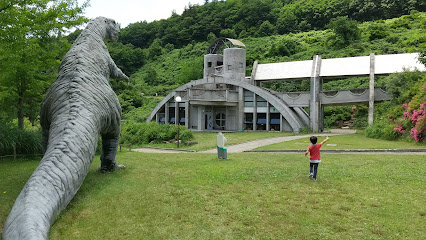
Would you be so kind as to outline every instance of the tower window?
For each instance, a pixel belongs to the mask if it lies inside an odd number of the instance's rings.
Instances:
[[[208,67],[212,67],[212,62],[208,62]]]
[[[228,70],[232,70],[233,69],[232,65],[228,65]]]

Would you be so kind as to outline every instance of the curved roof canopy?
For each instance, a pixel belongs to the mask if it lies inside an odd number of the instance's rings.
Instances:
[[[241,47],[245,47],[245,45],[240,41],[235,39],[225,38],[218,38],[210,45],[207,51],[207,54],[218,54],[221,49],[226,48],[231,48],[237,46]]]

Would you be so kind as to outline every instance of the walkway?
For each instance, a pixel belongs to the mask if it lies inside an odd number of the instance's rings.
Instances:
[[[252,150],[259,147],[282,142],[290,141],[303,138],[309,138],[312,134],[307,135],[289,136],[281,137],[277,137],[257,140],[234,145],[226,146],[228,153],[238,153]],[[133,149],[133,151],[152,153],[184,153],[193,152],[195,151],[190,151],[171,149],[149,148],[139,148],[137,149]],[[333,130],[329,133],[315,134],[317,136],[332,136],[346,134],[351,134],[355,133],[355,130],[335,129],[337,130]],[[214,148],[209,150],[201,151],[198,153],[216,153],[218,149]]]
[[[291,136],[270,138],[257,140],[234,145],[227,146],[227,152],[230,153],[253,152],[265,152],[288,153],[297,153],[304,152],[304,150],[293,150],[259,151],[253,150],[259,147],[277,143],[295,140],[304,138],[308,139],[313,134],[305,134],[307,135]],[[426,149],[350,149],[346,150],[321,150],[324,152],[331,154],[340,154],[344,153],[357,154],[381,154],[404,155],[426,155]],[[169,153],[173,154],[178,153],[193,153],[196,151],[186,150],[169,149],[155,148],[140,148],[136,149],[133,149],[133,151],[149,153]],[[352,134],[356,132],[354,130],[344,129],[332,129],[330,133],[314,134],[317,136],[333,136],[337,135]],[[198,153],[217,153],[217,149],[215,148],[209,150],[201,151]]]
[[[229,153],[239,153],[249,151],[259,147],[277,143],[290,141],[304,138],[309,139],[312,135],[313,134],[308,134],[306,135],[290,136],[270,138],[257,140],[243,143],[234,145],[226,146],[228,154]],[[352,130],[336,129],[337,130],[333,130],[329,133],[315,134],[315,136],[331,136],[347,134],[354,134],[356,130]],[[204,150],[206,151],[200,151],[200,153],[216,153],[218,149],[214,148],[216,149]]]

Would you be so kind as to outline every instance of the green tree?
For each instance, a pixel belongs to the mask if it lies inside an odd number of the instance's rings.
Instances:
[[[214,33],[210,32],[207,37],[207,42],[210,43],[211,43],[217,39],[216,35]]]
[[[350,19],[346,16],[342,17],[339,17],[332,19],[328,25],[328,28],[332,29],[335,35],[334,36],[334,41],[336,45],[345,46],[346,46],[352,42],[359,39],[360,37],[360,31],[358,27],[358,22],[355,21]]]
[[[275,27],[267,20],[268,21],[264,21],[260,26],[258,31],[258,35],[262,37],[263,36],[270,36],[275,34]]]
[[[203,76],[203,58],[195,58],[190,60],[184,61],[182,62],[180,70],[178,76],[178,83],[180,84],[184,84],[193,80],[201,79]]]
[[[158,75],[155,69],[151,67],[148,67],[146,71],[146,76],[144,80],[145,82],[146,83],[150,85],[155,86],[159,84],[158,77]]]
[[[163,50],[162,45],[162,41],[159,39],[155,39],[154,41],[148,49],[148,58],[152,60],[155,60],[157,56],[160,56],[162,54]]]
[[[77,0],[28,0],[24,1],[14,0],[3,0],[0,5],[0,101],[3,107],[2,112],[18,117],[18,128],[23,128],[24,116],[34,120],[38,112],[40,102],[47,88],[54,79],[60,62],[60,58],[69,48],[69,44],[61,38],[62,34],[71,27],[80,25],[86,20],[82,15],[83,9],[87,6],[87,2],[79,6]]]
[[[146,59],[146,51],[139,48],[135,48],[133,45],[129,44],[124,45],[119,42],[114,42],[112,43],[108,43],[107,45],[111,56],[117,65],[125,74],[130,75],[136,72],[144,63]]]
[[[224,29],[220,31],[220,35],[221,37],[232,38],[236,38],[237,36],[234,29]]]

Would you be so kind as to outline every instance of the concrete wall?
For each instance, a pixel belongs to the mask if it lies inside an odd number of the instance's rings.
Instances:
[[[234,80],[239,81],[244,81],[245,77],[246,65],[246,54],[245,49],[239,48],[226,48],[228,49],[224,49],[224,54],[223,77],[226,79]]]
[[[218,54],[208,54],[204,56],[204,78],[206,78],[211,75],[216,73],[215,68],[223,65],[223,56]]]

